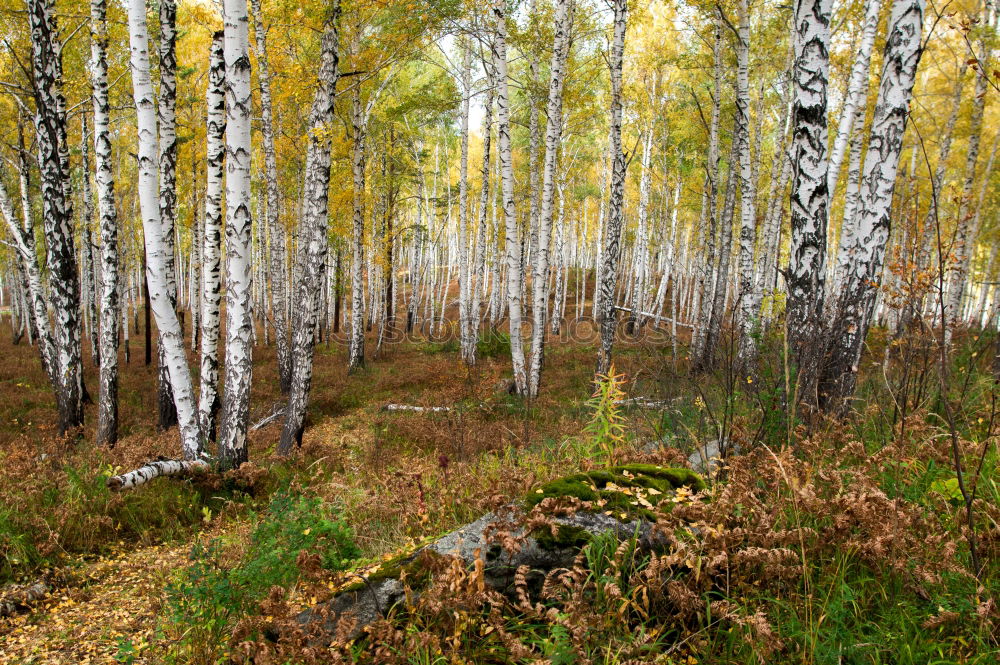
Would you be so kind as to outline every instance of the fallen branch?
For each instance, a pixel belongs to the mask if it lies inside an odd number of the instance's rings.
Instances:
[[[697,329],[697,326],[679,321],[675,321],[674,319],[657,315],[653,313],[639,311],[638,315],[647,319],[654,319],[657,324],[661,322],[674,323],[678,326],[689,328],[693,330]],[[634,309],[620,306],[615,306],[615,310],[631,314],[632,314]]]
[[[121,490],[133,488],[143,484],[159,476],[174,476],[185,475],[208,470],[209,466],[204,460],[180,460],[161,459],[149,462],[135,470],[108,478],[107,485],[111,490]]]
[[[18,586],[13,587],[0,598],[0,618],[4,618],[29,609],[32,604],[44,598],[50,591],[50,586],[47,579],[43,578],[30,585]]]
[[[448,412],[452,410],[452,407],[440,406],[422,406],[390,403],[382,407],[382,411],[403,411],[423,413],[426,412]]]
[[[641,397],[629,398],[614,402],[618,406],[631,406],[649,409],[664,409],[672,407],[676,400],[656,400]]]
[[[248,431],[251,432],[256,431],[273,422],[283,416],[286,411],[282,408],[276,408],[272,413],[249,427]]]

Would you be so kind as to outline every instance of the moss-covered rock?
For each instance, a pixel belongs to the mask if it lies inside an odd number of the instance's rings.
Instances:
[[[580,550],[598,535],[612,534],[620,540],[635,538],[641,549],[654,549],[664,544],[654,532],[655,509],[661,503],[676,496],[679,491],[694,493],[706,487],[702,478],[690,470],[634,464],[569,475],[543,485],[517,505],[509,505],[498,514],[490,513],[445,535],[411,547],[382,562],[355,571],[351,580],[328,603],[324,630],[330,635],[338,633],[352,639],[361,634],[362,629],[405,598],[406,587],[418,594],[427,585],[442,562],[456,558],[472,567],[478,557],[483,560],[484,582],[491,588],[504,592],[511,589],[518,568],[527,567],[530,579],[542,580],[548,571],[570,566]],[[592,503],[589,510],[551,516],[552,526],[526,534],[516,525],[519,514],[546,499],[572,497]],[[497,522],[513,525],[512,538],[527,535],[516,552],[505,552],[488,534]],[[316,617],[310,609],[298,615],[301,623],[311,623]],[[337,626],[344,617],[350,617],[351,627]]]
[[[694,493],[705,488],[704,480],[696,473],[688,469],[664,467],[645,464],[630,464],[565,476],[543,485],[526,497],[525,502],[530,509],[547,498],[573,497],[595,504],[595,509],[620,519],[654,519],[654,509],[663,501],[674,497],[678,489],[683,487]]]

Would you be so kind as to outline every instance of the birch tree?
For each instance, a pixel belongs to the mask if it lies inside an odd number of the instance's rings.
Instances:
[[[157,120],[150,71],[145,0],[129,0],[128,15],[131,66],[138,135],[138,179],[137,184],[146,253],[146,276],[152,313],[155,318],[175,404],[185,460],[199,460],[204,455],[191,378],[185,355],[184,342],[178,318],[169,296],[167,273],[167,250],[160,221],[158,182]]]
[[[549,250],[554,212],[557,158],[559,150],[563,123],[562,110],[566,67],[571,41],[574,0],[557,0],[555,10],[555,36],[550,68],[550,82],[546,116],[545,151],[543,165],[543,177],[538,226],[538,234],[534,258],[533,285],[531,360],[528,378],[528,397],[537,397],[543,364],[546,323],[549,293]]]
[[[291,360],[289,346],[287,287],[286,249],[285,232],[280,220],[281,202],[276,158],[274,116],[271,93],[270,69],[267,48],[267,32],[262,19],[261,0],[251,0],[254,19],[255,44],[257,53],[261,108],[261,126],[263,142],[267,226],[270,245],[270,273],[271,315],[275,334],[279,384],[283,393],[289,392],[291,379]]]
[[[505,8],[502,0],[494,0],[493,7],[496,31],[493,44],[493,57],[497,88],[498,142],[498,156],[501,175],[501,201],[505,223],[506,264],[507,270],[506,288],[513,377],[512,392],[524,396],[528,391],[522,335],[522,311],[521,286],[523,275],[522,248],[514,208],[514,189],[510,126],[510,104],[508,87],[507,32]]]
[[[201,338],[200,369],[199,420],[203,434],[209,440],[216,441],[217,417],[221,404],[219,393],[218,344],[220,333],[221,271],[222,195],[226,151],[225,142],[226,113],[225,108],[225,68],[223,31],[218,31],[214,35],[210,50],[208,82],[206,92],[206,181],[202,261]]]
[[[113,160],[110,130],[110,106],[108,96],[108,68],[107,59],[108,41],[106,11],[106,0],[91,0],[91,53],[90,68],[94,122],[93,140],[95,159],[95,179],[101,248],[100,329],[100,352],[101,358],[98,409],[97,444],[111,447],[116,444],[118,436],[118,390],[119,306],[118,245],[119,234],[113,174]]]
[[[872,318],[890,232],[892,198],[917,68],[922,54],[921,42],[925,0],[894,0],[891,15],[877,102],[864,163],[859,205],[851,223],[856,226],[851,235],[855,242],[841,250],[849,255],[844,261],[846,268],[830,337],[829,358],[825,366],[820,387],[821,405],[838,408],[854,391],[861,352]]]
[[[246,0],[224,0],[224,50],[226,85],[226,253],[227,262],[225,373],[225,390],[221,417],[218,456],[221,468],[235,468],[247,460],[246,436],[252,375],[253,323],[252,313],[251,182],[251,71],[249,55],[249,22]]]
[[[826,265],[825,255],[829,194],[827,187],[828,164],[827,153],[827,99],[829,58],[831,0],[797,0],[794,7],[793,24],[794,54],[792,75],[793,89],[792,131],[791,236],[790,256],[786,279],[788,293],[786,313],[788,344],[797,369],[797,396],[810,406],[817,403],[816,389],[818,374]]]
[[[740,224],[737,297],[738,304],[739,346],[737,360],[742,370],[749,378],[753,374],[757,353],[756,344],[753,334],[760,307],[760,301],[754,281],[754,251],[756,224],[756,182],[752,170],[749,132],[750,128],[749,57],[750,35],[749,0],[739,0],[738,7],[736,100],[737,118],[736,126],[737,132],[740,193]]]
[[[472,93],[471,73],[472,53],[468,38],[462,39],[462,57],[461,74],[462,100],[460,114],[460,155],[459,206],[459,323],[461,356],[466,365],[475,365],[477,331],[473,324],[471,300],[469,249],[468,229],[469,225],[468,184],[470,98]]]
[[[327,231],[328,209],[328,196],[332,143],[329,127],[334,118],[334,101],[338,72],[338,58],[340,5],[339,0],[328,10],[322,39],[319,82],[310,112],[310,127],[304,188],[305,194],[303,216],[300,238],[304,248],[302,271],[298,284],[296,301],[300,312],[294,332],[292,349],[293,357],[292,382],[278,449],[279,454],[286,455],[291,452],[293,445],[301,443],[312,378],[315,339],[314,332],[324,269],[328,251]]]
[[[72,232],[73,211],[69,192],[68,147],[66,143],[66,125],[65,102],[61,88],[62,54],[52,0],[29,0],[28,13],[31,32],[33,89],[36,109],[35,124],[42,197],[44,234],[46,242],[46,260],[49,277],[49,298],[55,317],[52,329],[52,353],[50,357],[58,414],[58,429],[61,435],[83,423],[79,278]],[[48,326],[47,314],[35,324]]]
[[[627,163],[622,147],[621,131],[622,121],[622,74],[626,26],[627,0],[611,0],[614,15],[612,40],[609,61],[611,84],[611,96],[610,157],[612,161],[610,194],[608,208],[608,217],[603,256],[600,310],[598,321],[601,337],[596,371],[596,375],[607,375],[611,367],[613,344],[617,321],[615,303],[615,290],[617,279],[623,218],[624,189]]]
[[[159,44],[159,62],[160,86],[156,106],[159,135],[159,198],[161,233],[165,248],[164,265],[168,296],[172,306],[176,311],[178,293],[177,284],[175,234],[175,223],[177,196],[176,172],[177,150],[176,119],[176,0],[160,0],[159,5],[160,39]],[[159,371],[158,394],[159,428],[165,430],[177,424],[178,418],[171,393],[171,384],[162,347],[158,355]]]

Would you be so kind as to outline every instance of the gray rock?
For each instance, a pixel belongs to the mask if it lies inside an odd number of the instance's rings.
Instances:
[[[507,507],[508,514],[500,516],[492,512],[422,547],[394,562],[393,566],[404,567],[414,562],[426,551],[445,557],[456,557],[471,567],[479,555],[484,561],[484,582],[493,589],[503,592],[512,590],[516,572],[522,565],[529,568],[528,580],[530,585],[540,584],[550,570],[572,567],[581,547],[577,542],[562,547],[557,539],[539,539],[528,536],[518,552],[506,552],[500,545],[489,542],[490,526],[508,522],[513,515],[514,507]],[[404,586],[394,577],[378,579],[378,572],[373,580],[359,577],[359,584],[328,601],[325,607],[303,611],[297,618],[300,623],[307,624],[319,620],[325,621],[321,633],[325,636],[322,641],[329,643],[335,637],[352,640],[360,636],[366,627],[387,613],[395,605],[405,598]],[[622,521],[602,513],[579,512],[569,516],[551,518],[555,524],[579,535],[584,531],[592,537],[612,533],[620,540],[637,536],[640,548],[648,549],[666,544],[653,534],[653,523],[641,520]],[[524,536],[523,530],[514,529],[512,535],[519,538]],[[416,589],[411,597],[419,596]],[[343,624],[347,620],[354,624]]]
[[[720,444],[718,440],[713,440],[698,448],[688,457],[688,463],[691,469],[700,474],[708,476],[713,476],[722,464],[722,452],[720,448]],[[739,445],[730,445],[728,452],[730,454],[737,454],[741,451]]]

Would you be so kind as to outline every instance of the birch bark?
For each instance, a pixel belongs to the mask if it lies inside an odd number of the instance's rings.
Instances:
[[[808,405],[815,405],[818,400],[816,389],[820,359],[818,350],[821,332],[826,261],[828,203],[827,110],[831,0],[796,0],[794,12],[793,113],[790,258],[786,279],[788,294],[786,319],[789,348],[797,368],[797,396]]]
[[[291,359],[289,347],[288,306],[286,297],[287,267],[287,253],[284,227],[280,224],[281,198],[278,183],[274,119],[271,91],[270,70],[267,49],[267,33],[262,17],[261,0],[251,0],[254,19],[255,44],[257,52],[261,107],[261,125],[263,140],[267,226],[270,245],[270,287],[272,306],[271,314],[276,341],[276,352],[280,387],[283,393],[289,392],[291,379]]]
[[[83,423],[79,279],[72,232],[72,204],[69,193],[68,147],[66,143],[65,101],[61,88],[61,47],[58,42],[58,31],[52,0],[29,0],[28,8],[32,48],[32,68],[36,109],[35,124],[42,197],[44,234],[46,242],[50,300],[55,316],[51,334],[53,343],[51,356],[58,415],[58,428],[61,435]],[[47,315],[35,323],[48,325]]]
[[[150,74],[145,0],[129,0],[128,13],[131,64],[139,143],[138,166],[138,189],[146,253],[146,278],[152,312],[155,317],[178,417],[184,457],[189,460],[203,457],[201,434],[196,415],[194,393],[184,348],[184,342],[178,318],[169,296],[167,274],[167,248],[160,222],[158,183],[157,123],[152,84]]]
[[[220,334],[222,200],[225,155],[225,68],[223,34],[220,30],[214,36],[210,52],[208,86],[206,92],[207,119],[206,134],[206,180],[205,215],[202,254],[203,268],[200,371],[199,419],[204,436],[211,441],[216,441],[217,417],[221,404],[219,393],[218,343]]]
[[[162,237],[165,246],[164,265],[168,296],[172,307],[177,311],[176,245],[175,241],[176,173],[177,144],[176,135],[176,0],[162,0],[159,4],[160,38],[159,45],[159,59],[160,87],[156,107],[158,118],[159,202]],[[159,428],[165,430],[177,424],[178,418],[171,392],[171,382],[166,365],[165,353],[161,346],[158,357],[159,376],[158,390]]]
[[[543,364],[549,285],[550,245],[554,210],[557,158],[560,146],[563,121],[562,115],[563,95],[567,61],[570,48],[574,0],[557,0],[555,8],[555,26],[554,45],[550,67],[551,74],[547,107],[547,118],[541,201],[538,223],[537,243],[535,249],[532,284],[533,288],[531,356],[528,380],[528,397],[537,397]]]
[[[494,0],[493,5],[496,32],[493,47],[493,59],[497,78],[498,152],[501,175],[502,205],[505,224],[505,232],[507,275],[506,289],[508,306],[513,376],[513,392],[519,395],[527,395],[527,382],[521,326],[522,316],[521,284],[523,272],[522,251],[514,208],[514,191],[510,125],[510,111],[508,87],[508,69],[506,45],[507,29],[504,3],[499,0]]]
[[[118,442],[118,362],[120,305],[119,300],[119,262],[118,241],[119,237],[112,162],[107,54],[108,46],[106,0],[91,0],[91,56],[90,67],[94,121],[95,184],[97,191],[97,207],[101,248],[100,343],[102,361],[100,369],[97,436],[97,444],[112,447]]]
[[[613,0],[614,22],[614,33],[609,60],[611,84],[611,106],[610,155],[612,162],[611,191],[609,200],[607,229],[603,255],[600,313],[598,320],[601,338],[596,371],[597,376],[607,375],[611,368],[613,343],[617,320],[615,305],[615,283],[617,278],[623,217],[624,190],[627,164],[621,141],[622,109],[622,75],[627,9],[627,0]]]
[[[328,249],[327,231],[328,203],[332,141],[329,127],[334,117],[334,101],[338,72],[339,24],[341,8],[339,0],[335,0],[326,18],[322,43],[318,86],[310,113],[310,127],[305,180],[304,186],[306,198],[303,220],[302,240],[305,244],[303,271],[299,281],[296,299],[301,315],[294,333],[292,349],[293,357],[292,382],[284,423],[278,447],[279,454],[288,455],[295,444],[301,445],[312,379],[315,339],[314,332]]]
[[[847,267],[830,336],[831,342],[819,390],[822,407],[837,409],[853,393],[863,344],[870,325],[882,272],[891,223],[891,203],[916,72],[922,53],[921,42],[925,0],[894,0],[889,26],[878,98],[863,169],[859,206],[852,223],[857,227],[852,236],[853,244],[845,249],[851,258],[844,263]]]
[[[226,104],[226,326],[224,397],[221,415],[218,453],[219,463],[223,469],[236,468],[248,460],[246,445],[252,375],[253,327],[252,308],[252,279],[251,150],[251,68],[249,56],[249,20],[246,0],[224,0],[224,45]]]

